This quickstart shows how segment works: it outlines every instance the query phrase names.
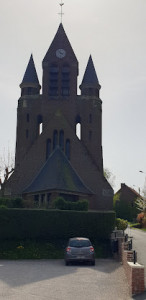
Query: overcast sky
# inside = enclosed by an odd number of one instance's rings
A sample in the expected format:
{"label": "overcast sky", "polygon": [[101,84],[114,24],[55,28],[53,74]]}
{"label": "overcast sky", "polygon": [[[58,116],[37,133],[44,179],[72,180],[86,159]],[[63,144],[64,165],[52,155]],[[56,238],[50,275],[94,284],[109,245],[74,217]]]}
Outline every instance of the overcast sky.
{"label": "overcast sky", "polygon": [[[104,167],[107,167],[115,176],[115,192],[119,189],[122,182],[137,190],[142,189],[146,175],[139,172],[141,170],[146,173],[146,0],[64,0],[63,14],[63,26],[70,41],[79,62],[79,71],[78,86],[82,79],[89,56],[91,53],[101,87],[101,98],[103,102],[103,153]],[[0,0],[0,155],[5,151],[6,155],[9,147],[10,152],[15,152],[17,102],[20,96],[20,91],[19,84],[21,83],[31,52],[33,55],[37,72],[41,85],[42,77],[42,61],[58,28],[60,21],[59,8],[59,0]]]}

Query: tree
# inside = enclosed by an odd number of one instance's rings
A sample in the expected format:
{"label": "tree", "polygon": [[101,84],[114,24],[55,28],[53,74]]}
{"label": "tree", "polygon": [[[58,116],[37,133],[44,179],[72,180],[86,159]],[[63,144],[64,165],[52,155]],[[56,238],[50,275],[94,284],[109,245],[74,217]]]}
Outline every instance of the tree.
{"label": "tree", "polygon": [[142,197],[138,197],[135,203],[136,203],[137,207],[140,211],[145,213],[146,215],[146,180],[145,178],[145,182],[143,190],[143,196]]}
{"label": "tree", "polygon": [[146,198],[144,197],[142,198],[137,198],[136,202],[135,202],[137,206],[138,209],[143,212],[146,213]]}
{"label": "tree", "polygon": [[0,182],[1,190],[2,188],[7,181],[9,177],[12,173],[14,170],[14,157],[12,153],[11,153],[9,149],[7,151],[7,156],[5,153],[5,148],[3,152],[3,153],[0,157]]}
{"label": "tree", "polygon": [[108,168],[104,168],[104,176],[113,188],[115,184],[115,175],[113,175],[113,174]]}

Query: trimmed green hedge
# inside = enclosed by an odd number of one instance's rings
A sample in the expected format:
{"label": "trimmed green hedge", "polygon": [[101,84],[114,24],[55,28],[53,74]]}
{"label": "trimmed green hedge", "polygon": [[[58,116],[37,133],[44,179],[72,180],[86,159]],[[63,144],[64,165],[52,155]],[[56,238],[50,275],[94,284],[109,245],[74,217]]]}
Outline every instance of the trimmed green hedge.
{"label": "trimmed green hedge", "polygon": [[108,239],[111,233],[115,226],[115,214],[113,211],[107,212],[88,212],[53,210],[41,210],[15,209],[0,209],[0,239],[49,239],[47,240],[67,239],[74,236],[85,236],[90,238],[93,240]]}
{"label": "trimmed green hedge", "polygon": [[10,208],[22,208],[23,206],[23,202],[22,198],[0,198],[0,209],[2,205],[3,206]]}
{"label": "trimmed green hedge", "polygon": [[58,197],[54,202],[54,206],[56,209],[67,210],[84,211],[88,211],[88,200],[80,200],[76,202],[67,201],[62,197]]}

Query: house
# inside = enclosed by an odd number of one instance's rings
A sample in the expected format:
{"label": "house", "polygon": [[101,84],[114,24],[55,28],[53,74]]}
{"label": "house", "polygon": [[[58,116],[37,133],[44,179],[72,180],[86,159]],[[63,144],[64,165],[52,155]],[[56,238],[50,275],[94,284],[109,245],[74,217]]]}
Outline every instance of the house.
{"label": "house", "polygon": [[121,183],[121,188],[115,193],[114,198],[114,207],[118,217],[125,219],[127,219],[130,221],[132,221],[137,216],[138,210],[136,205],[135,202],[138,199],[136,198],[141,198],[141,195],[138,193],[132,188],[128,186],[124,183]]}

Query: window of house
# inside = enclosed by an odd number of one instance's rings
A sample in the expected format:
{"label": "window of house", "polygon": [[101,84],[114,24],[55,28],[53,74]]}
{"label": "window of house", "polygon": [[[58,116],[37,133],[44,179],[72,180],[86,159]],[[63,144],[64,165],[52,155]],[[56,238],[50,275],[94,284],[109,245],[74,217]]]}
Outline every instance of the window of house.
{"label": "window of house", "polygon": [[58,134],[57,130],[54,130],[53,135],[53,151],[55,149],[58,144]]}
{"label": "window of house", "polygon": [[34,206],[35,208],[39,208],[39,194],[35,194],[34,197]]}
{"label": "window of house", "polygon": [[62,151],[64,151],[64,131],[62,130],[60,130],[59,135],[59,145]]}
{"label": "window of house", "polygon": [[40,135],[42,133],[43,129],[43,119],[41,115],[38,115],[37,118],[37,125],[38,135]]}
{"label": "window of house", "polygon": [[45,198],[45,194],[41,194],[41,205],[44,205]]}
{"label": "window of house", "polygon": [[76,117],[76,133],[77,137],[81,140],[81,119],[79,115]]}
{"label": "window of house", "polygon": [[26,136],[27,140],[29,136],[29,131],[30,130],[26,129]]}
{"label": "window of house", "polygon": [[65,153],[69,161],[70,159],[70,141],[68,138],[66,141],[65,149]]}
{"label": "window of house", "polygon": [[32,93],[33,88],[32,87],[28,87],[27,90],[27,94],[29,95],[33,94]]}
{"label": "window of house", "polygon": [[69,96],[70,92],[70,70],[69,65],[65,64],[62,68],[61,79],[61,92],[62,96]]}
{"label": "window of house", "polygon": [[29,122],[30,118],[29,113],[27,113],[26,118],[27,122]]}
{"label": "window of house", "polygon": [[51,153],[51,139],[47,139],[46,144],[46,158],[47,160],[50,155]]}
{"label": "window of house", "polygon": [[58,76],[59,70],[57,65],[56,64],[52,64],[50,67],[49,74],[49,95],[52,96],[57,96],[58,94]]}

